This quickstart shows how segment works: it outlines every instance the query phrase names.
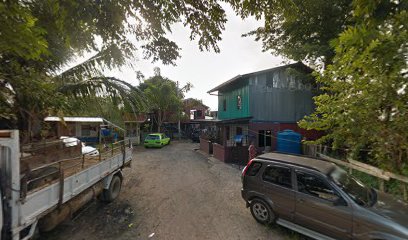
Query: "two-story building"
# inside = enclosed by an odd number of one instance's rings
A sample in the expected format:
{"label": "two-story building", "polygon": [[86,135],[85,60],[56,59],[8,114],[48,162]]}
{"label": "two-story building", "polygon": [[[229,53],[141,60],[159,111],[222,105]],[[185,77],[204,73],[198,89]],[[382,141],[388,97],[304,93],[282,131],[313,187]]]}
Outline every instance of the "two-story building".
{"label": "two-story building", "polygon": [[297,122],[314,111],[314,103],[313,99],[317,90],[315,81],[311,78],[307,77],[313,70],[301,63],[291,64],[237,76],[208,91],[209,94],[218,96],[218,125],[220,129],[219,143],[218,146],[214,146],[214,155],[217,155],[216,148],[224,152],[221,160],[230,161],[234,154],[230,148],[243,146],[241,150],[237,150],[236,156],[247,156],[247,147],[252,141],[259,150],[276,150],[276,145],[277,133],[283,130],[289,129],[301,134],[305,138],[310,139],[314,139],[319,136],[318,132],[305,130],[298,127]]}

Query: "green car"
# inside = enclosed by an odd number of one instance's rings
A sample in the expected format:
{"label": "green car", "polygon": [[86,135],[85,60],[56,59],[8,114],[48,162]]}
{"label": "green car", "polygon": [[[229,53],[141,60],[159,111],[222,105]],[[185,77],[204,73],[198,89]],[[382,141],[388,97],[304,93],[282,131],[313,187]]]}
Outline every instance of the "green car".
{"label": "green car", "polygon": [[145,138],[144,142],[144,146],[145,148],[152,147],[162,147],[165,145],[171,144],[170,143],[170,138],[165,135],[166,134],[160,133],[153,133],[155,134],[150,134]]}

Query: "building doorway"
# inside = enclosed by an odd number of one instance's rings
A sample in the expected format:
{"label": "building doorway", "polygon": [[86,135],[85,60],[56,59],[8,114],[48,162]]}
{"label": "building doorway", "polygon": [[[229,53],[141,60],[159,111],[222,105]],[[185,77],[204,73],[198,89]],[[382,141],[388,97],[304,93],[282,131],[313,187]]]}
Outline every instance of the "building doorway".
{"label": "building doorway", "polygon": [[270,130],[259,130],[258,133],[258,147],[269,147],[269,149],[272,145],[272,131]]}

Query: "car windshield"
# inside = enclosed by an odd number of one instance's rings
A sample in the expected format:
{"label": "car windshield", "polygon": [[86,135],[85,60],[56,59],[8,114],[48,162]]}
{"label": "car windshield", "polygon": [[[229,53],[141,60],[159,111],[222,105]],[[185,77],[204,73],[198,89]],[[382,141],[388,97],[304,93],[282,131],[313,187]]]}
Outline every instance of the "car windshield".
{"label": "car windshield", "polygon": [[146,140],[160,140],[160,136],[158,135],[148,135],[146,138]]}
{"label": "car windshield", "polygon": [[358,180],[351,176],[344,170],[338,167],[336,167],[330,174],[330,176],[334,183],[337,185],[344,191],[358,204],[362,206],[370,206],[371,198],[371,189],[367,187],[362,183]]}

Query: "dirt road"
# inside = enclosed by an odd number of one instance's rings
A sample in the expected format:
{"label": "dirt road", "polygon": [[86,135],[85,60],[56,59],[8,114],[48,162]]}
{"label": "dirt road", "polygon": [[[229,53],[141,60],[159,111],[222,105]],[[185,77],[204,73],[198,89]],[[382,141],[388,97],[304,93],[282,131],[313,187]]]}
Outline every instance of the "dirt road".
{"label": "dirt road", "polygon": [[119,199],[110,204],[104,204],[97,201],[92,202],[71,220],[65,222],[52,232],[42,236],[41,239],[71,239],[75,240],[126,239],[214,239],[218,240],[231,239],[295,239],[300,238],[293,233],[278,227],[265,227],[255,222],[240,195],[240,170],[226,164],[216,161],[212,161],[192,150],[196,145],[184,142],[174,143],[161,149],[150,149],[136,148],[132,168],[126,171],[125,181]]}

